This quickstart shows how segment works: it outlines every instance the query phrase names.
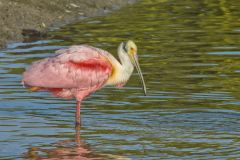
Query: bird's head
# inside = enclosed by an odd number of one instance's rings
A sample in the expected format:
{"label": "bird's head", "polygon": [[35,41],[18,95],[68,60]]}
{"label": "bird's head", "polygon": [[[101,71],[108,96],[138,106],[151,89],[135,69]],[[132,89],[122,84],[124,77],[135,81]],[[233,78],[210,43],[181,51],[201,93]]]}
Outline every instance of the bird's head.
{"label": "bird's head", "polygon": [[126,42],[124,46],[123,46],[125,51],[129,56],[130,57],[134,57],[132,56],[137,55],[137,47],[135,43],[131,40],[130,40]]}
{"label": "bird's head", "polygon": [[121,45],[122,49],[128,56],[131,62],[135,67],[136,68],[138,73],[143,86],[143,90],[145,95],[146,95],[146,87],[142,72],[141,73],[141,69],[138,61],[137,48],[136,44],[131,40],[129,40],[125,43],[122,43]]}

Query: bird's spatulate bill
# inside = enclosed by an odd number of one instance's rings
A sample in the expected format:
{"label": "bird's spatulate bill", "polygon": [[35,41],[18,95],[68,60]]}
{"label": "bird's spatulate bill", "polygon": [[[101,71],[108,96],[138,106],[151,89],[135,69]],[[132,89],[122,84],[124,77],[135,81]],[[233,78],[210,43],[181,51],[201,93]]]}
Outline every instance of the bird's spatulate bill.
{"label": "bird's spatulate bill", "polygon": [[137,55],[136,53],[133,57],[134,60],[134,64],[136,68],[139,75],[140,79],[141,80],[144,93],[145,97],[147,94],[147,92],[145,83],[141,69],[138,61]]}

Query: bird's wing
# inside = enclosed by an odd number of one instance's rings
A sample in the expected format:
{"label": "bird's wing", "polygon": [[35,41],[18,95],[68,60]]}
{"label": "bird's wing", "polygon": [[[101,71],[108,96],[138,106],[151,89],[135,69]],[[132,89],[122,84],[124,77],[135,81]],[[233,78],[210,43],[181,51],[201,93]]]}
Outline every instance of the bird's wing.
{"label": "bird's wing", "polygon": [[73,46],[69,48],[64,50],[60,50],[60,53],[54,57],[48,58],[34,62],[24,73],[23,76],[23,83],[28,86],[34,86],[46,88],[69,88],[88,89],[92,87],[102,86],[108,79],[112,73],[112,66],[106,56],[109,53],[100,49],[83,45],[85,46]]}

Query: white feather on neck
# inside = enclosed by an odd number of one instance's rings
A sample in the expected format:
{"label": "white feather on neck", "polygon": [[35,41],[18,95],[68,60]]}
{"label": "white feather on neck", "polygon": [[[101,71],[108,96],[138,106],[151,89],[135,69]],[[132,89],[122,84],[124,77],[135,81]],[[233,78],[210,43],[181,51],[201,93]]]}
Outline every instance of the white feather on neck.
{"label": "white feather on neck", "polygon": [[110,54],[109,55],[108,57],[110,62],[112,63],[113,69],[113,74],[108,80],[106,84],[109,85],[115,85],[125,83],[128,81],[134,69],[134,67],[130,60],[129,56],[128,55],[123,49],[123,43],[121,43],[118,48],[118,54],[120,61],[120,62],[116,59],[115,58],[115,57]]}

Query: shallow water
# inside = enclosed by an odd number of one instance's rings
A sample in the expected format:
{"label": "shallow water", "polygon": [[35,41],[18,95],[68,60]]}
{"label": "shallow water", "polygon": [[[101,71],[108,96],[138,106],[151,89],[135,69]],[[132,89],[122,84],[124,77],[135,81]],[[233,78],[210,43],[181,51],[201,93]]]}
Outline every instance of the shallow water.
{"label": "shallow water", "polygon": [[[0,51],[0,159],[39,159],[43,158],[70,159],[137,159],[229,159],[234,160],[240,157],[240,50],[240,5],[237,0],[190,1],[164,0],[145,0],[106,16],[87,19],[82,22],[66,26],[50,33],[48,38],[32,42],[16,43],[9,45],[7,49]],[[75,135],[74,124],[75,100],[68,101],[56,98],[45,92],[29,92],[21,86],[21,74],[30,63],[36,60],[53,55],[55,50],[74,44],[90,44],[107,50],[116,56],[116,50],[119,43],[128,39],[136,40],[139,50],[139,57],[148,90],[148,95],[144,97],[136,72],[131,78],[127,85],[121,90],[111,87],[107,87],[97,92],[84,101],[82,111],[82,125],[80,137]]]}

